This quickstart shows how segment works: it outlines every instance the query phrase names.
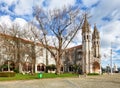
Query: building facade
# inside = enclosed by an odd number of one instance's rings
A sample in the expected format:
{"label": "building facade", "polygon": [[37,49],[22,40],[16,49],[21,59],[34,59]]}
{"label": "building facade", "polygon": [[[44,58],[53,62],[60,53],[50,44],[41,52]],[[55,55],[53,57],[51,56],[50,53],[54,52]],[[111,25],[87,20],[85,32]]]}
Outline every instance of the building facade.
{"label": "building facade", "polygon": [[[3,64],[7,64],[9,63],[13,68],[8,69],[11,70],[15,68],[14,65],[14,63],[17,63],[20,59],[21,61],[20,65],[21,71],[19,72],[26,71],[30,71],[32,68],[32,62],[33,58],[35,58],[35,62],[34,60],[35,65],[34,67],[36,73],[41,71],[45,71],[46,67],[46,66],[55,64],[55,61],[50,52],[48,52],[43,46],[38,43],[37,43],[19,38],[15,38],[10,36],[1,34],[0,41],[1,41],[0,46],[0,66]],[[91,32],[89,24],[86,17],[85,18],[82,28],[82,45],[80,45],[66,49],[63,55],[62,60],[62,66],[61,71],[66,72],[70,72],[75,71],[75,67],[76,65],[76,70],[78,66],[79,70],[80,68],[82,73],[101,73],[101,69],[100,46],[100,36],[96,26],[95,24],[93,33]],[[74,70],[73,68],[74,66]]]}
{"label": "building facade", "polygon": [[92,73],[101,73],[101,63],[100,48],[100,36],[96,26],[95,24],[94,27],[93,33],[91,33],[90,27],[86,17],[85,18],[82,28],[82,45],[78,45],[78,46],[67,49],[66,52],[68,54],[64,54],[66,55],[65,57],[64,68],[65,66],[65,71],[69,71],[67,72],[71,71],[71,66],[76,65],[80,67],[82,71],[82,73],[87,73],[85,74]]}

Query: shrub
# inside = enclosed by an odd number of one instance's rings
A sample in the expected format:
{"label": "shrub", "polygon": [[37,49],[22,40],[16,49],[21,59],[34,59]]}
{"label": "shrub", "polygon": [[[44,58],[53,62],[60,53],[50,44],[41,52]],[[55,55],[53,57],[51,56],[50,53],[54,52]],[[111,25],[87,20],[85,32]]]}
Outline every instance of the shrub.
{"label": "shrub", "polygon": [[92,75],[90,76],[95,75],[99,75],[99,73],[89,73],[86,75]]}
{"label": "shrub", "polygon": [[48,72],[48,70],[53,71],[56,69],[56,66],[53,64],[49,65],[47,65],[46,68],[46,72]]}
{"label": "shrub", "polygon": [[12,70],[16,73],[19,73],[19,70],[17,69]]}
{"label": "shrub", "polygon": [[56,68],[56,67],[53,63],[51,66],[51,70],[53,70],[53,72]]}
{"label": "shrub", "polygon": [[0,77],[14,77],[15,76],[15,72],[0,72]]}

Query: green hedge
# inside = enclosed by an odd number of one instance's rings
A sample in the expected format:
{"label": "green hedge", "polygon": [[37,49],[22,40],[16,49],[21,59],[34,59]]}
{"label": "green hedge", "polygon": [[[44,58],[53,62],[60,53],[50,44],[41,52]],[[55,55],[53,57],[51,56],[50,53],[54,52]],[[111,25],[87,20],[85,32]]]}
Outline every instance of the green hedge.
{"label": "green hedge", "polygon": [[90,76],[95,75],[101,75],[98,73],[89,73],[86,75],[92,75]]}
{"label": "green hedge", "polygon": [[54,71],[56,68],[57,67],[53,64],[49,65],[47,65],[46,68],[46,72],[48,72],[48,70]]}
{"label": "green hedge", "polygon": [[14,77],[15,76],[15,72],[0,72],[0,77]]}

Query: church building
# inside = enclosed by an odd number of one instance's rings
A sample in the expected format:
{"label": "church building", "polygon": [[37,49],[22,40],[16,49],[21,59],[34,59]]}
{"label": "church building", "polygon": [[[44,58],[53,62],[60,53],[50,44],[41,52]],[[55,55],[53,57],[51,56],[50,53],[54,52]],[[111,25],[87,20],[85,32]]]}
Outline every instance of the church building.
{"label": "church building", "polygon": [[87,73],[85,74],[92,73],[101,73],[101,64],[100,49],[100,36],[98,31],[96,25],[94,25],[94,29],[93,33],[91,32],[89,23],[88,22],[86,16],[82,27],[82,45],[80,45],[70,48],[66,50],[65,58],[66,58],[64,63],[65,71],[72,71],[71,68],[71,66],[76,65],[80,67],[82,71],[82,73]]}

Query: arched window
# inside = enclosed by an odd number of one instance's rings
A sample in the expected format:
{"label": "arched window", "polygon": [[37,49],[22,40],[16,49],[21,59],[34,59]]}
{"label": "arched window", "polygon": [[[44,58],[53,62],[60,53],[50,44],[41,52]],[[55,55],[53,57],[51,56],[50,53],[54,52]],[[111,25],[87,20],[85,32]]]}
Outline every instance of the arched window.
{"label": "arched window", "polygon": [[[8,71],[8,69],[10,69],[10,71],[13,71],[15,69],[15,65],[13,61],[9,60],[6,60],[8,61],[4,61],[6,62],[2,65],[3,71]],[[9,67],[9,68],[8,68],[8,67]]]}
{"label": "arched window", "polygon": [[44,64],[38,64],[37,67],[37,71],[44,71],[45,70],[44,67],[45,67]]}
{"label": "arched window", "polygon": [[12,72],[15,68],[15,65],[13,61],[10,65],[10,69]]}

